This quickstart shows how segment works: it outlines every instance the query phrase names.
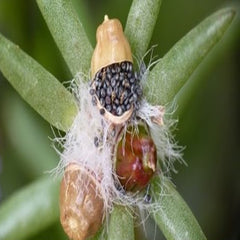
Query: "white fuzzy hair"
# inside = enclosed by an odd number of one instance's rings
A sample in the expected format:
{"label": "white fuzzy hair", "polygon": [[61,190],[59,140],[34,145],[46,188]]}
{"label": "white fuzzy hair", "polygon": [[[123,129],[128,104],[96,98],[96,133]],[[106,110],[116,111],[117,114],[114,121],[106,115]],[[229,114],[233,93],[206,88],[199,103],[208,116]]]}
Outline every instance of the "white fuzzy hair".
{"label": "white fuzzy hair", "polygon": [[[63,152],[58,151],[61,157],[58,167],[54,171],[57,173],[63,173],[65,167],[71,163],[77,163],[95,177],[100,184],[101,192],[101,196],[104,202],[105,214],[107,217],[112,209],[114,203],[130,207],[138,207],[140,211],[139,215],[146,216],[143,212],[149,208],[153,209],[151,203],[146,203],[144,196],[145,192],[128,193],[120,191],[117,186],[121,186],[114,170],[114,148],[116,143],[112,138],[109,142],[109,136],[112,130],[111,125],[99,112],[98,108],[93,106],[89,92],[90,87],[86,80],[86,77],[79,73],[71,83],[71,89],[77,99],[79,106],[78,113],[70,129],[64,137],[59,138],[55,138],[55,142],[60,143],[63,148]],[[130,123],[135,126],[134,130],[137,134],[138,117],[148,125],[150,134],[153,139],[157,149],[158,163],[156,174],[163,175],[169,175],[170,169],[175,170],[172,163],[176,160],[182,160],[181,151],[183,149],[176,144],[170,132],[170,128],[174,125],[175,121],[166,120],[164,117],[165,109],[160,106],[152,106],[143,96],[139,110],[135,113],[137,118],[132,118]],[[140,64],[141,82],[142,85],[146,85],[149,69],[152,65],[151,63],[147,69],[143,63]],[[99,147],[95,147],[94,138],[102,135],[102,142]],[[164,125],[159,125],[152,121],[153,118],[159,118],[163,120]],[[122,129],[126,134],[128,121]]]}

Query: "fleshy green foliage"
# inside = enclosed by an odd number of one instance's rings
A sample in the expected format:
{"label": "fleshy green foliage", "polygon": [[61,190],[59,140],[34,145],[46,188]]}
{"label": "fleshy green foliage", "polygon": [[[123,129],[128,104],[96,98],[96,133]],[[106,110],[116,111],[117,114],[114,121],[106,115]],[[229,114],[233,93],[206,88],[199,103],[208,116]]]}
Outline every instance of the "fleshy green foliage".
{"label": "fleshy green foliage", "polygon": [[[0,35],[0,68],[4,75],[25,100],[45,119],[52,125],[64,131],[68,130],[77,112],[77,107],[73,96],[59,83],[57,79],[35,61],[7,39]],[[148,100],[156,104],[164,104],[171,101],[188,79],[194,70],[200,63],[209,51],[220,39],[234,17],[234,9],[227,8],[217,12],[202,22],[173,47],[150,72],[148,85],[144,92]],[[59,181],[53,182],[49,179],[41,179],[17,193],[0,206],[0,239],[8,240],[15,239],[24,239],[41,230],[58,220],[58,197]],[[74,10],[70,0],[37,0],[38,5],[61,52],[73,76],[78,72],[88,73],[92,51],[92,48],[87,38],[83,27]],[[164,183],[153,181],[154,196],[163,188],[168,194],[153,200],[160,205],[159,211],[154,214],[155,219],[167,240],[180,239],[206,239],[188,206],[169,182]],[[161,0],[134,0],[128,18],[125,31],[133,50],[134,55],[142,57],[148,47],[161,4]],[[111,215],[108,230],[108,239],[114,240],[123,239],[130,240],[134,239],[133,219],[123,207],[116,206]]]}
{"label": "fleshy green foliage", "polygon": [[157,19],[161,4],[161,0],[144,0],[146,1],[138,0],[134,0],[130,9],[125,30],[126,35],[129,40],[132,52],[136,57],[141,58],[143,57],[149,45],[151,38],[155,25]]}
{"label": "fleshy green foliage", "polygon": [[37,2],[40,9],[56,42],[73,76],[75,76],[79,72],[86,73],[87,75],[90,67],[90,62],[93,49],[89,42],[85,32],[81,23],[78,19],[77,15],[73,8],[72,4],[70,0],[50,0],[52,1],[44,0],[38,0]]}
{"label": "fleshy green foliage", "polygon": [[9,240],[23,239],[28,237],[40,231],[55,222],[59,216],[58,205],[59,185],[59,181],[49,178],[40,178],[40,179],[16,193],[10,198],[5,202],[1,204],[0,213],[0,239]]}
{"label": "fleshy green foliage", "polygon": [[132,215],[123,207],[119,206],[115,206],[115,207],[112,213],[111,214],[109,225],[109,230],[107,239],[110,240],[120,240],[125,239],[130,240],[134,240],[134,223]]}
{"label": "fleshy green foliage", "polygon": [[[198,223],[187,205],[169,180],[164,180],[164,184],[162,184],[160,178],[155,178],[152,183],[152,191],[153,191],[152,195],[156,203],[159,203],[160,209],[152,214],[156,222],[161,229],[165,236],[169,240],[180,240],[184,239],[199,240],[207,240],[203,233]],[[161,192],[161,195],[156,195],[157,192]]]}
{"label": "fleshy green foliage", "polygon": [[28,103],[45,119],[54,126],[62,130],[67,130],[71,124],[77,112],[76,104],[73,96],[62,86],[57,79],[34,60],[25,53],[18,47],[1,35],[0,36],[0,69],[11,84]]}
{"label": "fleshy green foliage", "polygon": [[159,62],[152,70],[148,79],[148,84],[145,93],[149,101],[154,104],[161,104],[163,105],[172,101],[174,97],[185,83],[204,57],[218,41],[219,41],[234,17],[235,13],[230,7],[219,11],[207,18],[197,26],[178,42]]}

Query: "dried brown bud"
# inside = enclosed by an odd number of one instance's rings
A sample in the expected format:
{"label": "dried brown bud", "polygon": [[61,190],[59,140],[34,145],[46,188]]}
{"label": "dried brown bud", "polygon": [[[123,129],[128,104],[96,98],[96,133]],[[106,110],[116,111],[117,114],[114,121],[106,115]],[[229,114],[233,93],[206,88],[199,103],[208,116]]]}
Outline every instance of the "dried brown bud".
{"label": "dried brown bud", "polygon": [[128,129],[125,136],[124,135],[118,144],[117,149],[117,157],[115,166],[117,175],[118,175],[120,183],[121,183],[125,190],[132,191],[141,190],[147,185],[154,174],[156,170],[157,155],[156,151],[156,147],[152,139],[147,132],[143,126],[139,126],[139,134],[130,134],[132,129]]}
{"label": "dried brown bud", "polygon": [[98,182],[96,180],[88,171],[82,168],[76,164],[70,164],[66,169],[61,183],[60,194],[60,220],[64,230],[70,239],[77,240],[83,240],[90,236],[94,235],[98,230],[102,224],[103,216],[103,200],[102,200]]}

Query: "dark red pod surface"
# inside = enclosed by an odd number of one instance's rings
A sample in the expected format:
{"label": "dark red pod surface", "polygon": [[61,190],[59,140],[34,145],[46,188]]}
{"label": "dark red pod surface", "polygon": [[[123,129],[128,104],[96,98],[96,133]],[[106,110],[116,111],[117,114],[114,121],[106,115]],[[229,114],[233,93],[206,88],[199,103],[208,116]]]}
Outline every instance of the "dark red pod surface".
{"label": "dark red pod surface", "polygon": [[117,147],[116,166],[116,172],[118,176],[120,182],[125,190],[130,191],[134,191],[143,189],[149,182],[151,178],[154,174],[156,170],[157,154],[155,145],[152,139],[147,132],[143,126],[139,126],[139,133],[131,134],[129,130],[124,137],[120,140]]}

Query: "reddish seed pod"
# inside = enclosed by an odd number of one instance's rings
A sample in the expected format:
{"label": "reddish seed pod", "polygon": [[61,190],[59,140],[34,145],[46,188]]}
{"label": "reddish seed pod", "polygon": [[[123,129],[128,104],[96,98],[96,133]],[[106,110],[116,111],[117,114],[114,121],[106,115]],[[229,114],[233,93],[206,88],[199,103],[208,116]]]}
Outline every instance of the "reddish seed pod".
{"label": "reddish seed pod", "polygon": [[115,167],[120,182],[125,190],[130,191],[134,191],[141,190],[147,185],[154,174],[156,170],[157,154],[156,147],[152,139],[147,132],[144,126],[140,125],[139,128],[139,134],[131,134],[131,129],[129,129],[124,137],[119,141],[116,152],[117,153]]}
{"label": "reddish seed pod", "polygon": [[99,184],[93,176],[86,170],[82,168],[77,164],[70,164],[66,169],[61,183],[60,194],[60,220],[64,230],[70,239],[77,240],[84,240],[89,237],[95,234],[101,226],[103,218],[103,201],[101,197],[101,193],[99,188]]}

